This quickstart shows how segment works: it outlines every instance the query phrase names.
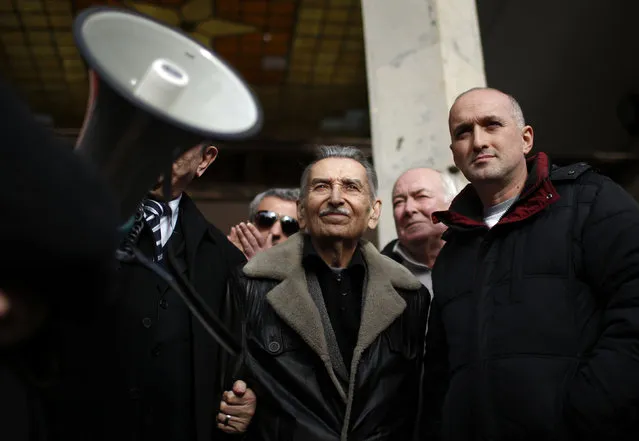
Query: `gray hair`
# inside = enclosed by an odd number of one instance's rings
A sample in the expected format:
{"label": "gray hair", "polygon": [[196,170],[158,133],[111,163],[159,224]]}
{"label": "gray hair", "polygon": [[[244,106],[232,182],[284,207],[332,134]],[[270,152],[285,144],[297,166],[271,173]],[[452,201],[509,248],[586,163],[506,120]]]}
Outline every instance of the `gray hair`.
{"label": "gray hair", "polygon": [[457,195],[461,190],[458,186],[457,182],[448,174],[443,172],[440,170],[425,166],[420,167],[413,167],[405,170],[397,179],[393,187],[393,194],[397,183],[402,176],[408,172],[413,170],[428,169],[433,171],[437,173],[441,180],[443,192],[442,196],[444,201],[449,204]]}
{"label": "gray hair", "polygon": [[437,170],[441,178],[444,192],[444,199],[446,203],[451,203],[453,199],[457,196],[461,189],[459,189],[456,182],[451,176],[447,174]]}
{"label": "gray hair", "polygon": [[518,101],[511,95],[497,89],[489,87],[474,87],[463,92],[456,97],[454,101],[456,102],[458,99],[471,92],[481,90],[490,90],[498,92],[506,95],[510,102],[512,109],[512,116],[516,123],[519,128],[522,129],[526,126],[525,118],[521,107]]}
{"label": "gray hair", "polygon": [[256,195],[249,205],[249,219],[253,220],[257,213],[257,209],[262,200],[268,197],[274,197],[282,200],[289,201],[297,202],[299,198],[300,193],[299,189],[295,188],[273,188],[265,191]]}
{"label": "gray hair", "polygon": [[355,147],[347,146],[330,145],[328,146],[322,146],[318,147],[317,153],[314,161],[307,166],[304,170],[301,177],[300,186],[301,197],[303,198],[307,195],[308,189],[308,181],[311,169],[316,163],[324,159],[333,158],[344,158],[354,160],[363,166],[366,172],[372,201],[376,199],[378,191],[378,182],[377,175],[371,163],[367,158],[362,151]]}

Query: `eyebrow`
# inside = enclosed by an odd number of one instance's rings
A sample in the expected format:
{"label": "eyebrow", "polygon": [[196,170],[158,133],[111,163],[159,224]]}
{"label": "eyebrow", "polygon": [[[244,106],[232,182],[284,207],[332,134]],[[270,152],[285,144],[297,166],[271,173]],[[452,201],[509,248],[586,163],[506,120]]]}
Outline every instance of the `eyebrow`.
{"label": "eyebrow", "polygon": [[[453,132],[454,135],[457,135],[472,128],[473,123],[469,122],[464,122],[454,127]],[[485,123],[488,121],[498,121],[504,124],[504,119],[494,114],[486,115],[479,118],[479,123]]]}
{"label": "eyebrow", "polygon": [[[423,192],[428,193],[432,193],[434,192],[426,187],[423,187],[418,189],[408,192],[408,195],[415,195]],[[392,196],[393,199],[402,197],[403,198],[405,193],[400,194],[396,193],[395,192]]]}
{"label": "eyebrow", "polygon": [[354,178],[345,178],[341,180],[343,182],[341,183],[350,184],[355,184],[359,186],[362,186],[362,182],[358,179]]}
{"label": "eyebrow", "polygon": [[[356,184],[360,186],[362,185],[362,181],[358,179],[354,178],[342,178],[344,179],[339,179],[337,180],[342,182],[340,183],[347,184]],[[334,181],[335,181],[335,179],[327,178],[315,178],[310,181],[311,185],[313,185],[321,183],[330,183]]]}

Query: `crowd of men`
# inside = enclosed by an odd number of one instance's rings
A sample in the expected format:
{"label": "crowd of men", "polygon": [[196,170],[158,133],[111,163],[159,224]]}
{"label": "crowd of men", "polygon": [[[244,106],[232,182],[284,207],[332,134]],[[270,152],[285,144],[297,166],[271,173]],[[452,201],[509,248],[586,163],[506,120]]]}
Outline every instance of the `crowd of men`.
{"label": "crowd of men", "polygon": [[[167,281],[143,266],[117,261],[108,254],[118,246],[108,193],[74,156],[64,153],[33,125],[14,122],[0,129],[14,136],[0,148],[0,181],[5,189],[29,182],[45,210],[8,192],[2,193],[3,221],[0,236],[3,252],[0,268],[0,430],[14,434],[10,439],[45,440],[209,441],[226,439],[308,441],[332,440],[559,441],[639,440],[639,206],[621,187],[583,163],[558,168],[544,152],[533,153],[534,135],[514,97],[487,87],[462,92],[449,111],[451,157],[469,183],[461,192],[447,174],[428,168],[409,168],[396,179],[390,202],[380,200],[375,169],[362,152],[353,147],[319,147],[316,159],[301,172],[299,189],[271,189],[254,197],[247,219],[224,233],[209,223],[184,191],[216,161],[218,149],[206,143],[195,146],[173,163],[172,176],[161,177],[140,206],[139,235],[127,238],[176,278],[186,280],[241,344],[241,353],[233,357],[214,341]],[[362,237],[378,225],[382,203],[392,203],[397,239],[379,249]],[[61,175],[59,187],[41,184],[37,155],[56,156],[62,166],[80,170],[74,180]],[[59,212],[71,201],[76,214],[70,221]],[[171,179],[172,194],[163,193],[165,179]],[[28,271],[22,263],[41,253]],[[54,295],[51,280],[66,287]],[[75,181],[79,197],[68,198]],[[16,173],[15,161],[21,161],[23,174]],[[69,238],[50,234],[53,227]]]}

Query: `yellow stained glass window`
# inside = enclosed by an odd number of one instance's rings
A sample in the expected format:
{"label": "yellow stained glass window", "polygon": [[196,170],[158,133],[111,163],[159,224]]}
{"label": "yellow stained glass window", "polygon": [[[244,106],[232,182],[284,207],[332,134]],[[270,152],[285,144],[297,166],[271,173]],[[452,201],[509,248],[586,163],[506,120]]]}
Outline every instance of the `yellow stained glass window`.
{"label": "yellow stained glass window", "polygon": [[5,32],[7,33],[0,34],[0,38],[3,44],[7,46],[18,44],[16,45],[25,45],[25,40],[23,32]]}
{"label": "yellow stained glass window", "polygon": [[52,70],[46,69],[40,71],[40,77],[44,80],[48,81],[57,80],[64,80],[64,75],[62,71],[56,70],[50,69]]}
{"label": "yellow stained glass window", "polygon": [[13,14],[0,14],[0,26],[5,27],[14,28],[18,28],[20,27],[20,23],[18,20],[17,16]]}
{"label": "yellow stained glass window", "polygon": [[48,25],[47,16],[38,14],[22,14],[22,21],[24,24],[26,26],[34,28],[47,28]]}
{"label": "yellow stained glass window", "polygon": [[68,57],[72,57],[79,56],[78,53],[77,48],[74,46],[59,46],[58,49],[57,49],[61,56],[68,58]]}
{"label": "yellow stained glass window", "polygon": [[341,40],[323,39],[320,44],[319,48],[320,52],[329,53],[334,52],[338,52],[341,46]]}
{"label": "yellow stained glass window", "polygon": [[69,1],[47,0],[45,0],[44,5],[47,10],[51,12],[71,12],[71,7]]}
{"label": "yellow stained glass window", "polygon": [[69,15],[50,15],[49,18],[51,26],[55,28],[70,28],[72,25],[73,20],[71,16]]}
{"label": "yellow stained glass window", "polygon": [[348,41],[344,42],[343,46],[343,50],[346,51],[361,51],[363,48],[363,41],[355,40],[350,40],[352,41]]}
{"label": "yellow stained glass window", "polygon": [[59,59],[58,58],[48,57],[39,57],[34,60],[36,65],[40,68],[61,68],[61,64]]}
{"label": "yellow stained glass window", "polygon": [[334,64],[338,57],[338,53],[318,53],[316,57],[316,63],[321,64]]}
{"label": "yellow stained glass window", "polygon": [[71,32],[57,32],[54,34],[54,38],[58,46],[70,46],[74,45],[74,41],[73,36]]}
{"label": "yellow stained glass window", "polygon": [[290,70],[288,78],[289,82],[293,83],[294,84],[306,84],[309,82],[310,78],[310,72],[301,71],[295,70]]}
{"label": "yellow stained glass window", "polygon": [[300,49],[304,50],[306,49],[311,50],[315,48],[317,42],[316,39],[306,38],[296,38],[294,42],[294,46],[296,49]]}
{"label": "yellow stained glass window", "polygon": [[294,50],[291,54],[291,60],[297,62],[306,62],[311,63],[314,59],[315,57],[314,53],[306,51],[300,50]]}
{"label": "yellow stained glass window", "polygon": [[54,47],[52,46],[31,46],[31,51],[35,57],[46,56],[51,56],[56,55],[56,51]]}
{"label": "yellow stained glass window", "polygon": [[29,42],[35,45],[45,44],[46,45],[52,42],[52,40],[51,35],[47,32],[30,32],[26,35],[28,35]]}
{"label": "yellow stained glass window", "polygon": [[29,47],[25,45],[21,45],[15,44],[17,45],[13,45],[5,47],[5,52],[9,57],[14,58],[26,58],[30,57]]}
{"label": "yellow stained glass window", "polygon": [[325,25],[323,30],[323,34],[326,36],[333,37],[341,37],[345,34],[346,28],[344,25],[326,24]]}
{"label": "yellow stained glass window", "polygon": [[321,26],[321,22],[317,21],[300,21],[297,27],[297,31],[299,35],[308,36],[315,36],[320,34]]}
{"label": "yellow stained glass window", "polygon": [[350,7],[355,2],[352,0],[328,0],[328,3],[333,7]]}
{"label": "yellow stained glass window", "polygon": [[349,12],[348,10],[340,9],[333,9],[328,11],[326,15],[326,20],[330,22],[341,23],[348,21],[349,17]]}
{"label": "yellow stained glass window", "polygon": [[306,21],[304,20],[313,21],[318,21],[322,20],[324,13],[324,9],[306,8],[302,8],[299,13],[298,17],[299,21]]}

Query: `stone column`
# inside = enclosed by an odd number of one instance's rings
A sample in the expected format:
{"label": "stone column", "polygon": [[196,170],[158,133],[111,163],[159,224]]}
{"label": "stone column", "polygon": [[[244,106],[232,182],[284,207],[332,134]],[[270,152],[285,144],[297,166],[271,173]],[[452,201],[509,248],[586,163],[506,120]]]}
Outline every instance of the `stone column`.
{"label": "stone column", "polygon": [[[391,192],[394,182],[405,169],[421,166],[430,167],[446,172],[454,165],[449,147],[450,141],[447,124],[448,109],[458,94],[472,87],[485,86],[485,75],[475,0],[362,0],[371,121],[373,158],[379,178],[383,210],[378,231],[380,249],[396,236],[392,212]],[[453,177],[461,183],[465,182],[460,172]]]}

